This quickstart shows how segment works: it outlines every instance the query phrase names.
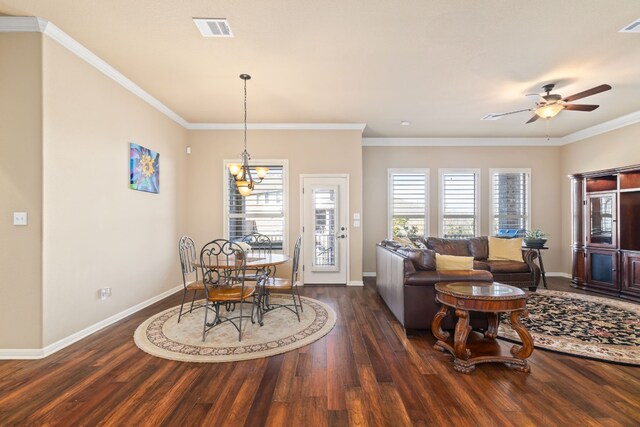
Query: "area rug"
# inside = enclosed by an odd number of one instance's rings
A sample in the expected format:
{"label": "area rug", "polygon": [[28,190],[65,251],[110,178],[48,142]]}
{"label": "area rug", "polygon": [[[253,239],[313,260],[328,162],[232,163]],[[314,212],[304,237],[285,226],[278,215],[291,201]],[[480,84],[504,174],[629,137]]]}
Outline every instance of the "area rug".
{"label": "area rug", "polygon": [[[533,337],[535,347],[578,356],[613,362],[635,365],[640,365],[640,305],[608,298],[566,292],[547,290],[539,290],[529,295],[527,303],[530,318],[521,320]],[[498,335],[512,341],[521,342],[516,333],[512,330],[507,316],[501,316]]]}
{"label": "area rug", "polygon": [[[177,322],[180,305],[157,314],[148,319],[137,328],[134,334],[135,343],[142,350],[152,355],[167,359],[189,362],[225,362],[247,360],[270,356],[296,349],[316,341],[331,331],[336,321],[336,315],[333,309],[327,305],[314,299],[301,297],[304,311],[300,314],[300,323],[294,313],[285,308],[281,308],[264,313],[264,326],[243,319],[243,330],[242,341],[238,342],[238,331],[228,322],[215,327],[208,332],[203,343],[202,338],[204,315],[204,307],[182,316],[180,323]],[[270,299],[273,304],[291,303],[291,296],[273,294]],[[250,308],[246,304],[244,309]]]}

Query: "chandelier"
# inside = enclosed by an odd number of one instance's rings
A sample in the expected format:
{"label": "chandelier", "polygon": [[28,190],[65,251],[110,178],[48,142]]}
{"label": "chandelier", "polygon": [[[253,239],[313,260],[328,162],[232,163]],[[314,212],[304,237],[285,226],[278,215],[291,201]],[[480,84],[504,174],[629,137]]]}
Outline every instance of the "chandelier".
{"label": "chandelier", "polygon": [[255,183],[260,183],[266,176],[268,172],[268,167],[255,167],[257,178],[253,178],[249,165],[249,161],[251,158],[247,150],[247,80],[251,79],[251,76],[247,74],[242,74],[239,76],[244,82],[244,150],[241,156],[241,163],[233,163],[228,165],[228,170],[234,177],[236,185],[240,195],[245,197],[250,195],[255,187]]}

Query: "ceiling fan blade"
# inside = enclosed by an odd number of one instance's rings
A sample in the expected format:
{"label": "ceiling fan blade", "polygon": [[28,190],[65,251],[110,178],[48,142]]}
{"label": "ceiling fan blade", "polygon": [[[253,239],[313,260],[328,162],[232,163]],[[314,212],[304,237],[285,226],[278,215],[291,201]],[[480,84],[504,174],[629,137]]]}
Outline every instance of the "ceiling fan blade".
{"label": "ceiling fan blade", "polygon": [[526,123],[527,124],[534,122],[539,119],[539,117],[536,113],[534,116],[529,119]]}
{"label": "ceiling fan blade", "polygon": [[607,84],[601,85],[584,91],[567,97],[562,100],[566,102],[570,102],[579,99],[597,94],[611,89],[611,86]]}
{"label": "ceiling fan blade", "polygon": [[598,105],[577,104],[565,104],[563,108],[567,110],[582,111],[592,111],[598,108],[600,106]]}
{"label": "ceiling fan blade", "polygon": [[528,111],[532,111],[532,108],[527,108],[529,109],[524,109],[507,112],[501,113],[491,113],[491,116],[495,118],[501,117],[507,115]]}

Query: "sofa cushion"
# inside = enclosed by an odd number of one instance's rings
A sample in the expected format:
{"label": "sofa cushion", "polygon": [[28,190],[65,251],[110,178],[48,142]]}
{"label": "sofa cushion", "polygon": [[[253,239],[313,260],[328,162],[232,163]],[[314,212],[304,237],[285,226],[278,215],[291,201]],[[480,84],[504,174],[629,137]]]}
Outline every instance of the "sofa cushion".
{"label": "sofa cushion", "polygon": [[492,261],[487,262],[489,269],[492,273],[509,273],[528,272],[530,271],[529,267],[525,262],[511,261],[492,260]]}
{"label": "sofa cushion", "polygon": [[475,260],[473,262],[473,269],[476,270],[482,270],[489,271],[490,269],[488,262],[485,260],[481,261]]}
{"label": "sofa cushion", "polygon": [[412,247],[410,248],[415,248],[415,246],[413,242],[407,237],[403,237],[395,236],[394,235],[393,240],[399,243],[403,246]]}
{"label": "sofa cushion", "polygon": [[507,260],[523,262],[522,249],[522,239],[520,238],[507,239],[494,237],[489,236],[488,239],[488,245],[489,253],[488,260]]}
{"label": "sofa cushion", "polygon": [[465,256],[443,255],[436,252],[436,270],[440,271],[449,270],[473,270],[473,257],[469,256]]}
{"label": "sofa cushion", "polygon": [[412,237],[411,240],[415,246],[416,247],[420,249],[428,249],[426,242],[423,237]]}
{"label": "sofa cushion", "polygon": [[487,271],[475,270],[448,270],[446,271],[419,271],[406,278],[405,284],[409,286],[432,286],[439,282],[450,282],[473,281],[493,282],[493,277],[491,273]]}
{"label": "sofa cushion", "polygon": [[448,239],[429,237],[427,240],[427,244],[428,248],[433,250],[438,253],[444,255],[469,256],[468,243],[467,239]]}
{"label": "sofa cushion", "polygon": [[485,260],[489,258],[488,240],[486,236],[482,236],[468,239],[468,246],[470,254],[474,257],[474,260]]}
{"label": "sofa cushion", "polygon": [[425,249],[421,249],[402,247],[395,250],[399,253],[409,258],[412,262],[416,270],[421,271],[431,271],[436,270],[436,254],[433,250]]}

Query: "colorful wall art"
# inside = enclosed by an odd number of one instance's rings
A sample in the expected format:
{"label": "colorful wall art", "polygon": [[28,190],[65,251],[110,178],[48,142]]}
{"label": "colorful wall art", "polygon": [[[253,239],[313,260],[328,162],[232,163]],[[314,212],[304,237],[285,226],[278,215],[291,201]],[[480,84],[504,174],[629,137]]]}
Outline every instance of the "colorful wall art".
{"label": "colorful wall art", "polygon": [[134,143],[130,143],[130,188],[136,190],[154,193],[159,193],[159,154],[149,149]]}

